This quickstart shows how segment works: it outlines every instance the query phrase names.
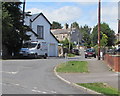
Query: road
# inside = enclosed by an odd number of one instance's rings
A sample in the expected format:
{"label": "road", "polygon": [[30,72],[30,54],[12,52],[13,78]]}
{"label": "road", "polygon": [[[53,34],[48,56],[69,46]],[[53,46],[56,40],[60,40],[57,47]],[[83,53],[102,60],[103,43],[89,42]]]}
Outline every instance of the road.
{"label": "road", "polygon": [[[53,58],[49,59],[33,59],[9,60],[3,60],[2,63],[2,94],[88,94],[82,90],[79,89],[67,84],[56,77],[53,71],[54,67],[58,64],[59,64],[68,60],[78,60],[74,58],[70,59],[60,59]],[[81,57],[77,58],[80,59],[80,58]]]}

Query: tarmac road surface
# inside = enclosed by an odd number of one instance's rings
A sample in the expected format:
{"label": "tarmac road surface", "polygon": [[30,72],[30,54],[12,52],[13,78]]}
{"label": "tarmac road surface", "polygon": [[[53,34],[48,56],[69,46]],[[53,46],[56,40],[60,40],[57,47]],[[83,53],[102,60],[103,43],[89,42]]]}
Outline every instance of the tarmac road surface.
{"label": "tarmac road surface", "polygon": [[[54,73],[53,70],[56,65],[66,61],[65,59],[53,58],[51,59],[29,59],[11,60],[3,60],[2,63],[2,72],[1,70],[2,76],[2,84],[0,83],[2,86],[2,94],[89,94],[85,92],[84,91],[77,88],[69,85],[57,78]],[[74,60],[73,58],[72,60]]]}

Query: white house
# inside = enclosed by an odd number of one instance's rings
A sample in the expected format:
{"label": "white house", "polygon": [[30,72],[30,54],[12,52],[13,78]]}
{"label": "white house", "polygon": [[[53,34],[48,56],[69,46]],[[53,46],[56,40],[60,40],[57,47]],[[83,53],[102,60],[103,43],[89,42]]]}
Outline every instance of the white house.
{"label": "white house", "polygon": [[25,25],[30,26],[30,27],[32,30],[32,32],[27,32],[27,35],[31,35],[30,39],[32,40],[30,41],[37,41],[46,42],[48,47],[48,56],[58,56],[58,41],[51,32],[50,30],[51,24],[45,16],[41,13],[39,14],[35,14],[31,16],[25,16],[25,20],[24,21]]}

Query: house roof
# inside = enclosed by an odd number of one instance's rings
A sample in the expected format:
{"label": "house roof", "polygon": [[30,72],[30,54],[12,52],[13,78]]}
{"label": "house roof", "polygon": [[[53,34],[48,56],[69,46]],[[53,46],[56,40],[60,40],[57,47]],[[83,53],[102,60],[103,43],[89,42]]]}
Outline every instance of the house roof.
{"label": "house roof", "polygon": [[58,43],[59,43],[59,40],[55,37],[51,31],[50,30],[50,34],[55,38]]}
{"label": "house roof", "polygon": [[48,20],[43,14],[44,13],[38,13],[40,14],[35,14],[31,16],[30,15],[30,19],[33,23],[41,14],[43,16],[50,25],[52,25]]}
{"label": "house roof", "polygon": [[[44,13],[38,13],[40,14],[35,14],[31,16],[30,17],[30,21],[33,22],[41,15],[43,16],[50,25],[51,26],[52,25],[48,20],[43,14]],[[55,37],[51,31],[50,30],[50,34],[55,38],[58,43],[59,43],[59,42],[56,37]],[[38,34],[36,34],[32,29],[31,31],[36,35],[34,36],[38,36]]]}
{"label": "house roof", "polygon": [[68,34],[70,30],[69,29],[65,30],[67,29],[51,29],[51,31],[54,35],[61,34]]}
{"label": "house roof", "polygon": [[[71,30],[70,28],[66,29],[51,29],[51,31],[54,35],[61,34],[69,34]],[[71,29],[74,30],[76,29]]]}

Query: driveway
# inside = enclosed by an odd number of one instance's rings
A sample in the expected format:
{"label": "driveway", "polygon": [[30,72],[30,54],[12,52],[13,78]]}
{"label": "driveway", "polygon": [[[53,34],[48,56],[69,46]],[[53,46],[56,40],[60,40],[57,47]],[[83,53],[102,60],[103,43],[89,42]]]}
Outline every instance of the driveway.
{"label": "driveway", "polygon": [[[3,60],[2,65],[2,72],[1,70],[2,76],[2,93],[5,94],[88,94],[82,90],[76,88],[65,83],[56,77],[53,71],[53,69],[56,65],[66,61],[65,59],[51,58],[49,59],[33,59],[9,60]],[[72,60],[74,60],[73,58]]]}

